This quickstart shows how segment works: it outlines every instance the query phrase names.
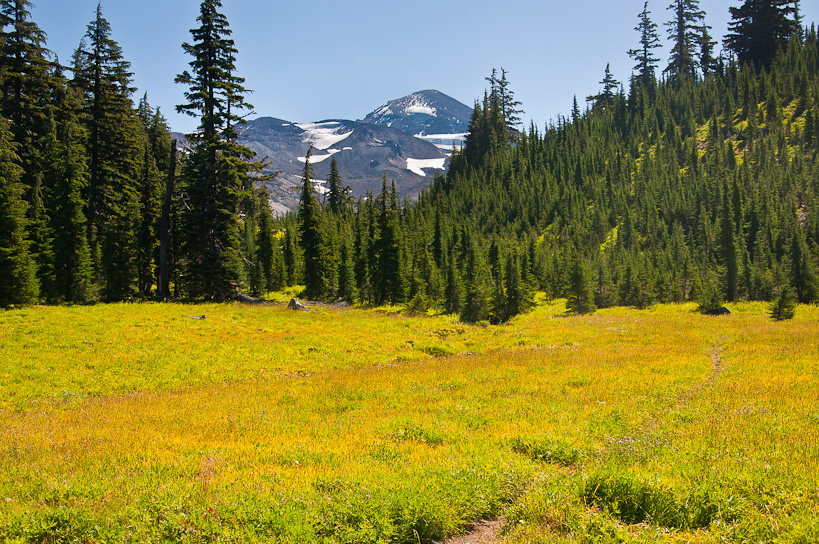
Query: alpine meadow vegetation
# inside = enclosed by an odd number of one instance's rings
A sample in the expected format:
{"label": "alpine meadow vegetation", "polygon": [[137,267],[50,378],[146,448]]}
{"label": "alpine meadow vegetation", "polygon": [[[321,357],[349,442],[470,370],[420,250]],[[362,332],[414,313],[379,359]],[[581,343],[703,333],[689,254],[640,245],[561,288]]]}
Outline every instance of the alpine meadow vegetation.
{"label": "alpine meadow vegetation", "polygon": [[501,542],[809,542],[816,539],[817,435],[819,408],[816,401],[819,315],[815,306],[800,306],[793,320],[771,321],[765,303],[739,303],[729,318],[701,315],[693,304],[657,305],[645,310],[612,308],[585,315],[565,315],[563,301],[539,302],[535,309],[494,328],[464,324],[447,317],[405,317],[389,311],[318,307],[317,313],[293,312],[281,305],[205,304],[115,304],[86,307],[43,306],[0,313],[0,501],[0,540],[11,542],[416,542],[436,542],[465,531],[476,520],[505,515]]}

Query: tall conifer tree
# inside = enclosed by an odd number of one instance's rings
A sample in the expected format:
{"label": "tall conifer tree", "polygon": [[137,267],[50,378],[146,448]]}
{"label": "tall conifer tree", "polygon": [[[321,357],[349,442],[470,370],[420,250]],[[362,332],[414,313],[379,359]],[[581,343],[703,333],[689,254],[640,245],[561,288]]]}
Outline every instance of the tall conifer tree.
{"label": "tall conifer tree", "polygon": [[598,94],[587,97],[587,102],[591,102],[594,109],[600,110],[604,110],[614,105],[617,94],[617,90],[621,83],[613,77],[610,68],[610,64],[607,64],[605,71],[604,78],[600,83],[602,86],[602,91]]}
{"label": "tall conifer tree", "polygon": [[668,30],[668,36],[672,46],[669,62],[665,72],[672,83],[677,83],[687,80],[692,80],[696,78],[698,65],[696,59],[697,47],[701,42],[703,23],[705,13],[699,7],[699,0],[674,0],[667,8],[673,12],[673,18],[666,23]]}
{"label": "tall conifer tree", "polygon": [[140,101],[137,111],[138,118],[143,129],[140,142],[141,152],[138,162],[138,180],[139,223],[137,235],[137,269],[139,293],[143,296],[149,295],[152,288],[157,279],[156,271],[158,264],[159,239],[158,235],[161,212],[161,200],[165,182],[161,168],[165,163],[168,152],[166,145],[171,139],[160,113],[149,105],[146,94]]}
{"label": "tall conifer tree", "polygon": [[138,224],[137,168],[140,130],[131,99],[132,93],[130,63],[123,58],[121,47],[111,38],[111,28],[98,4],[94,20],[88,26],[86,34],[74,56],[74,85],[83,95],[82,115],[88,134],[87,148],[89,169],[88,203],[89,241],[98,277],[102,282],[106,298],[113,301],[131,295],[136,276],[136,228]]}
{"label": "tall conifer tree", "polygon": [[26,189],[25,198],[31,203],[35,187],[41,182],[40,178],[45,167],[42,163],[42,143],[40,139],[46,137],[48,128],[47,109],[52,100],[55,87],[61,83],[56,78],[55,65],[50,59],[52,54],[46,47],[46,35],[30,17],[31,2],[27,0],[0,0],[0,113],[9,121],[13,139],[20,145],[17,152],[23,169],[21,179]]}
{"label": "tall conifer tree", "polygon": [[88,174],[85,151],[86,133],[78,119],[79,99],[73,91],[68,91],[55,109],[57,113],[50,116],[51,129],[44,151],[49,168],[45,171],[46,182],[51,189],[49,196],[50,223],[49,228],[53,236],[52,249],[52,261],[49,267],[49,280],[45,286],[45,294],[50,301],[76,303],[88,302],[94,295],[93,286],[93,264],[87,237],[87,219],[85,215],[85,192],[88,182]]}
{"label": "tall conifer tree", "polygon": [[45,141],[49,136],[48,112],[63,81],[59,76],[56,63],[52,62],[52,53],[46,49],[46,35],[30,17],[31,3],[27,0],[0,0],[0,112],[9,122],[13,139],[18,145],[16,150],[22,169],[20,180],[24,187],[23,198],[27,202],[28,236],[32,243],[30,249],[37,263],[38,277],[44,287],[50,283],[49,272],[52,259],[48,211],[45,206],[49,196],[44,173],[49,166],[44,154]]}
{"label": "tall conifer tree", "polygon": [[328,205],[332,213],[336,214],[340,214],[346,204],[346,198],[345,191],[341,184],[341,178],[335,157],[332,157],[330,167],[330,172],[327,180],[328,184]]}
{"label": "tall conifer tree", "polygon": [[639,19],[638,26],[634,28],[640,35],[639,48],[629,50],[628,55],[637,63],[634,67],[636,73],[633,77],[643,88],[652,89],[655,82],[655,70],[659,60],[655,55],[654,50],[660,47],[660,40],[657,30],[657,24],[650,20],[650,13],[648,9],[648,2],[646,1],[642,12],[638,15]]}
{"label": "tall conifer tree", "polygon": [[388,189],[387,180],[385,173],[382,183],[382,190],[378,197],[379,214],[378,219],[378,234],[375,246],[376,258],[375,291],[377,303],[394,303],[403,302],[406,295],[406,285],[405,270],[402,259],[402,246],[398,199],[394,182]]}
{"label": "tall conifer tree", "polygon": [[581,314],[594,312],[596,308],[594,300],[594,286],[588,265],[576,249],[571,258],[568,281],[568,290],[566,306],[567,310],[573,313]]}
{"label": "tall conifer tree", "polygon": [[191,56],[190,69],[177,76],[176,82],[188,86],[185,96],[187,103],[177,106],[177,111],[199,118],[199,130],[191,140],[191,151],[182,171],[187,185],[188,209],[183,218],[187,289],[191,295],[208,299],[224,300],[232,296],[242,285],[243,268],[239,252],[239,230],[238,211],[242,190],[246,187],[250,165],[246,161],[254,155],[251,150],[236,143],[236,125],[245,122],[237,113],[252,107],[243,100],[247,92],[242,78],[235,75],[236,49],[226,17],[218,11],[222,6],[221,0],[205,0],[200,4],[199,26],[191,30],[193,41],[182,45],[184,51]]}
{"label": "tall conifer tree", "polygon": [[791,284],[794,289],[797,301],[801,303],[812,303],[819,300],[819,273],[816,262],[807,245],[805,233],[797,223],[794,227],[794,231],[790,242],[789,255],[791,267]]}
{"label": "tall conifer tree", "polygon": [[23,198],[24,186],[19,180],[23,170],[18,166],[19,158],[15,152],[16,143],[12,142],[12,137],[6,120],[0,116],[0,279],[0,307],[16,304],[26,304],[36,302],[39,294],[39,284],[37,280],[35,262],[29,251],[30,242],[26,235],[27,220],[25,216],[27,205]]}
{"label": "tall conifer tree", "polygon": [[491,75],[485,79],[490,83],[490,101],[496,105],[506,130],[507,138],[510,143],[514,141],[519,133],[519,127],[521,124],[520,114],[524,113],[520,108],[521,102],[515,99],[510,83],[507,77],[508,71],[501,67],[501,75],[499,79],[497,76],[497,70],[493,69]]}
{"label": "tall conifer tree", "polygon": [[285,280],[281,276],[281,254],[273,230],[273,217],[266,185],[263,183],[258,193],[259,225],[258,248],[257,256],[264,279],[264,290],[269,291],[282,288]]}
{"label": "tall conifer tree", "polygon": [[325,227],[317,192],[314,185],[313,167],[310,163],[312,152],[312,147],[306,153],[298,215],[301,246],[303,252],[304,270],[305,296],[311,300],[319,300],[325,297],[327,288],[327,275],[326,271],[327,245]]}

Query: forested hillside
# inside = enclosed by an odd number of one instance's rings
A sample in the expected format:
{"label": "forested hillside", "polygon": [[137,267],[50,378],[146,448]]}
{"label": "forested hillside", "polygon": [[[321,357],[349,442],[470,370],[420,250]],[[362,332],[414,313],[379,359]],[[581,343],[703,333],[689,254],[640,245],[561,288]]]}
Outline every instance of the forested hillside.
{"label": "forested hillside", "polygon": [[[819,164],[819,50],[815,28],[804,29],[796,2],[749,0],[731,10],[732,21],[720,56],[696,0],[675,0],[668,9],[669,63],[659,72],[659,34],[647,4],[637,18],[633,76],[621,84],[606,66],[599,93],[546,127],[520,127],[520,108],[505,70],[491,72],[486,95],[476,102],[465,147],[453,153],[449,173],[437,176],[415,204],[400,203],[394,184],[385,177],[381,191],[352,202],[336,163],[332,160],[326,196],[317,193],[309,161],[304,168],[299,213],[275,219],[249,150],[238,141],[246,90],[235,70],[236,51],[219,0],[203,0],[192,42],[182,47],[194,60],[176,80],[190,89],[178,110],[200,118],[200,128],[182,153],[177,153],[162,115],[145,98],[134,104],[130,68],[99,8],[69,66],[61,65],[47,49],[44,33],[30,20],[28,0],[1,0],[0,5],[0,174],[0,305],[123,300],[138,297],[225,300],[243,292],[259,296],[287,285],[304,285],[306,298],[369,304],[406,303],[412,312],[435,307],[470,321],[501,322],[531,306],[535,290],[567,299],[570,311],[583,312],[614,305],[644,307],[656,302],[699,300],[705,310],[736,299],[770,300],[790,291],[803,304],[819,301]],[[211,38],[223,49],[208,50]]]}
{"label": "forested hillside", "polygon": [[[476,106],[466,147],[454,157],[448,175],[437,178],[415,207],[400,208],[387,181],[380,196],[360,201],[348,215],[324,212],[327,234],[322,246],[303,241],[306,255],[319,251],[352,257],[325,272],[324,283],[308,283],[308,297],[357,297],[339,278],[353,267],[360,301],[376,304],[409,301],[412,309],[436,303],[468,320],[502,320],[527,308],[535,288],[553,297],[567,297],[571,310],[584,311],[615,305],[644,306],[657,302],[700,300],[705,308],[740,299],[770,300],[789,286],[801,303],[815,302],[819,296],[817,261],[819,254],[819,216],[817,212],[819,128],[819,53],[815,28],[804,33],[796,26],[773,43],[775,56],[768,51],[749,56],[737,45],[737,56],[715,60],[700,34],[694,34],[698,49],[685,48],[659,79],[654,75],[656,31],[646,8],[640,17],[640,48],[629,53],[638,61],[626,93],[607,68],[600,94],[588,98],[589,107],[582,112],[575,101],[571,117],[557,119],[542,133],[534,125],[526,132],[515,130],[516,102],[505,77],[492,73],[489,92]],[[684,25],[708,34],[695,18],[681,10]],[[745,32],[738,9],[733,31]],[[794,22],[787,7],[780,9],[783,22]],[[307,215],[305,206],[298,218],[302,226]]]}

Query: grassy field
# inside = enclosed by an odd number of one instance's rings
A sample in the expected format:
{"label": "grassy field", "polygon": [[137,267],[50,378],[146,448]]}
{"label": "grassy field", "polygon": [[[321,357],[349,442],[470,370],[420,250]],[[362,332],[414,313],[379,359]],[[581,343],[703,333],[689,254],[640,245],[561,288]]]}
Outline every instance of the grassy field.
{"label": "grassy field", "polygon": [[559,301],[498,327],[467,326],[442,317],[408,318],[386,311],[322,308],[316,313],[295,313],[276,306],[143,304],[27,308],[0,314],[0,542],[432,542],[466,531],[475,520],[505,516],[500,541],[510,544],[529,542],[760,542],[815,543],[819,534],[819,308],[802,306],[792,322],[770,322],[763,304],[738,304],[729,318],[703,317],[690,305],[658,306],[645,311],[617,309],[567,318]]}

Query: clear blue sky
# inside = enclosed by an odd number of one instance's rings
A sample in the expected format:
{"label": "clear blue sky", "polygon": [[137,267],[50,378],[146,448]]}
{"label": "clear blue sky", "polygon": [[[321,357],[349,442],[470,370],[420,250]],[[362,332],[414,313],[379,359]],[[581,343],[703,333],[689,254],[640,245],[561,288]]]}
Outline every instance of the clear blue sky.
{"label": "clear blue sky", "polygon": [[[310,1],[222,0],[238,50],[238,74],[246,78],[246,87],[255,91],[250,100],[259,116],[273,116],[300,123],[331,118],[359,119],[383,103],[419,90],[435,88],[469,105],[485,91],[485,78],[493,67],[506,67],[515,96],[523,102],[524,120],[532,119],[542,128],[547,121],[568,113],[575,93],[582,107],[586,96],[597,92],[607,62],[618,80],[627,81],[634,63],[625,52],[637,45],[638,35],[633,29],[644,0],[505,0],[416,0],[409,2],[390,0]],[[197,120],[176,114],[174,106],[182,102],[184,87],[172,83],[176,75],[187,68],[188,59],[179,45],[188,40],[199,9],[199,0],[102,0],[103,14],[112,26],[112,37],[122,46],[125,58],[131,62],[138,97],[148,90],[150,103],[160,107],[175,131],[193,130]],[[33,18],[48,35],[48,46],[67,64],[93,18],[98,0],[33,0]],[[741,0],[700,0],[713,36],[721,41],[730,17],[728,8]],[[670,0],[651,0],[648,7],[664,38]],[[805,22],[819,21],[819,2],[811,1],[801,3]],[[667,57],[667,46],[660,55]]]}

